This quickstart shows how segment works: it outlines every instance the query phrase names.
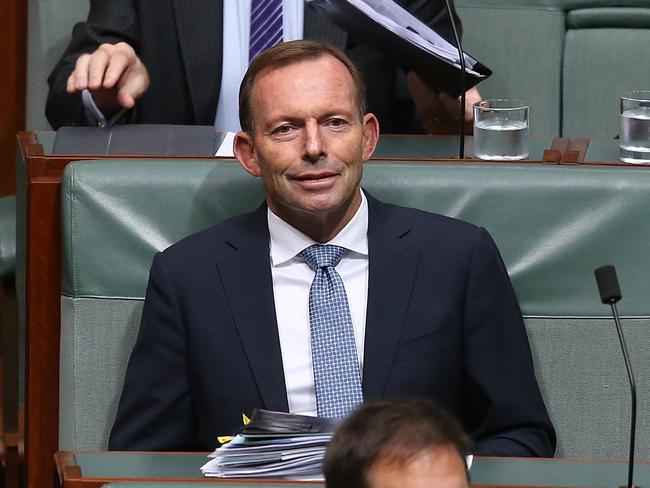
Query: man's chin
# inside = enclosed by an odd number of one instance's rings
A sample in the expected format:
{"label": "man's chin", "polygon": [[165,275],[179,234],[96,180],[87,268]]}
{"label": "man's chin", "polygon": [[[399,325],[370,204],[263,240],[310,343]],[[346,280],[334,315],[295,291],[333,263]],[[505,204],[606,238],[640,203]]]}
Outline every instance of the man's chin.
{"label": "man's chin", "polygon": [[320,216],[325,216],[339,212],[345,212],[345,209],[348,207],[347,202],[343,203],[338,199],[334,199],[327,195],[312,195],[311,197],[292,202],[288,202],[279,206],[271,206],[272,210],[279,215],[283,214],[309,216],[316,219]]}

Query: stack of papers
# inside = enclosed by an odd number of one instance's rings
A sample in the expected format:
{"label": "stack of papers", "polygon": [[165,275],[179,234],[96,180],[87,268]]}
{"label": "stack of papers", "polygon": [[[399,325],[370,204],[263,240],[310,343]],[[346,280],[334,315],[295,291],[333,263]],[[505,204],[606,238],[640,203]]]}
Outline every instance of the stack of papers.
{"label": "stack of papers", "polygon": [[306,481],[322,481],[323,477],[321,465],[327,445],[331,439],[333,433],[316,433],[312,434],[239,434],[231,441],[216,449],[209,457],[213,458],[200,468],[203,474],[210,477],[239,478],[279,478]]}

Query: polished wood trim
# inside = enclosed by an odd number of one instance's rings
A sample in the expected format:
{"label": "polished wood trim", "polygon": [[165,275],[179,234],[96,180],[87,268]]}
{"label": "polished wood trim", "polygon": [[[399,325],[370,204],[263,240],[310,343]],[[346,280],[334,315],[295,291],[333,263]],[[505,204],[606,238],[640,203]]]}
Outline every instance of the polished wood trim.
{"label": "polished wood trim", "polygon": [[0,80],[0,195],[8,195],[15,194],[16,173],[15,168],[15,136],[18,131],[25,129],[26,69],[27,23],[27,2],[23,0],[3,0],[2,14],[0,18],[0,65],[3,69]]}
{"label": "polished wood trim", "polygon": [[585,138],[574,138],[570,139],[569,148],[565,153],[562,159],[562,163],[575,163],[584,162],[588,148],[589,144],[589,139]]}
{"label": "polished wood trim", "polygon": [[60,225],[60,180],[49,176],[41,177],[28,172],[26,278],[26,363],[25,408],[26,414],[25,437],[25,450],[27,486],[31,488],[52,486],[52,454],[58,448],[58,383],[60,307],[61,230]]}

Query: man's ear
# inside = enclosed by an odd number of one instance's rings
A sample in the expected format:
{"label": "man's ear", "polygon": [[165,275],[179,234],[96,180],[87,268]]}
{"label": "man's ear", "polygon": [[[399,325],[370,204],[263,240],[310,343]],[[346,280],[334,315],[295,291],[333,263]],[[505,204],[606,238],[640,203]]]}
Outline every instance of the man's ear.
{"label": "man's ear", "polygon": [[253,139],[249,133],[241,131],[235,135],[233,147],[234,153],[236,157],[244,169],[250,174],[257,177],[261,176],[261,170],[256,160]]}
{"label": "man's ear", "polygon": [[363,160],[366,161],[370,159],[375,150],[378,141],[379,133],[379,123],[375,115],[371,113],[367,113],[364,117],[363,138]]}

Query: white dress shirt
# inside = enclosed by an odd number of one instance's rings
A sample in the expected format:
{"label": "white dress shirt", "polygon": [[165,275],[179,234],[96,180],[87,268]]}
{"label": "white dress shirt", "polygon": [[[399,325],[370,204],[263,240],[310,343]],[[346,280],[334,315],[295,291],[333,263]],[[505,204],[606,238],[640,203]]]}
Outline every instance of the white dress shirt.
{"label": "white dress shirt", "polygon": [[[268,209],[268,224],[270,235],[270,251],[274,298],[289,410],[289,412],[315,416],[317,412],[311,350],[309,312],[309,291],[315,274],[298,254],[304,249],[318,243],[282,220]],[[346,252],[336,268],[344,283],[350,309],[361,372],[363,367],[363,360],[368,287],[368,208],[366,199],[362,192],[362,202],[351,221],[328,243],[346,248]]]}
{"label": "white dress shirt", "polygon": [[[215,129],[219,131],[239,131],[240,127],[238,115],[238,96],[240,84],[249,64],[249,45],[251,0],[223,0],[222,78],[218,104],[215,120]],[[283,41],[301,39],[303,34],[304,0],[283,0]]]}

